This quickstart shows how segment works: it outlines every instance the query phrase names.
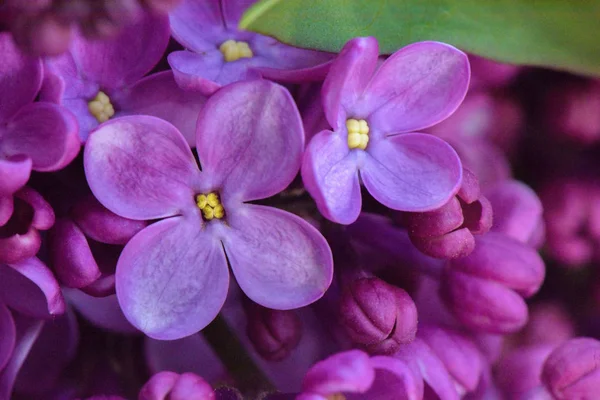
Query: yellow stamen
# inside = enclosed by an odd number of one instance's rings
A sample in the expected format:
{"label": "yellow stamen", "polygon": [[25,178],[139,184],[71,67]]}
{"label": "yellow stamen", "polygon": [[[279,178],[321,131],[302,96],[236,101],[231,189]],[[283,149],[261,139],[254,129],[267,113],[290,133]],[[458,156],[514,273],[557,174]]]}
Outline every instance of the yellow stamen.
{"label": "yellow stamen", "polygon": [[101,123],[106,121],[112,117],[115,113],[114,108],[110,101],[110,99],[103,91],[99,91],[95,98],[91,100],[88,104],[88,109],[93,116]]}
{"label": "yellow stamen", "polygon": [[249,46],[247,42],[241,41],[237,41],[230,39],[221,44],[219,48],[224,57],[226,62],[236,61],[242,58],[253,58],[253,53]]}
{"label": "yellow stamen", "polygon": [[348,142],[348,147],[351,149],[360,149],[365,150],[368,144],[369,140],[369,128],[368,124],[366,120],[348,119],[346,123],[348,134],[347,138]]}
{"label": "yellow stamen", "polygon": [[211,192],[207,194],[200,194],[196,196],[196,203],[197,207],[201,210],[204,220],[209,221],[213,219],[221,219],[225,216],[225,212],[224,208],[220,202],[218,194],[214,192]]}

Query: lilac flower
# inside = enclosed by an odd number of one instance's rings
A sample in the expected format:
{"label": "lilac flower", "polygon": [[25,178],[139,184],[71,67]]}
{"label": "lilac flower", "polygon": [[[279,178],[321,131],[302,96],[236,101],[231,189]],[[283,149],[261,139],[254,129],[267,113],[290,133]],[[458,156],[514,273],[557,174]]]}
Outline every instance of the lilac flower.
{"label": "lilac flower", "polygon": [[77,124],[71,113],[59,106],[44,102],[33,102],[41,86],[43,73],[41,60],[23,55],[15,46],[9,34],[2,33],[0,37],[0,51],[4,60],[0,65],[0,220],[6,214],[3,209],[8,201],[6,197],[11,195],[26,183],[32,170],[41,171],[53,171],[63,168],[74,158],[79,150],[77,143]]}
{"label": "lilac flower", "polygon": [[168,61],[173,70],[178,84],[185,90],[196,90],[209,95],[220,87],[236,81],[261,77],[272,79],[293,82],[322,79],[327,72],[332,54],[292,47],[279,42],[273,38],[238,29],[237,25],[243,13],[256,0],[183,0],[181,4],[170,13],[171,30],[174,38],[188,50],[172,52],[168,57]]}
{"label": "lilac flower", "polygon": [[163,371],[156,374],[144,385],[140,391],[138,399],[141,400],[215,400],[215,395],[211,386],[200,377],[192,373],[185,373],[180,375],[176,373],[167,371]]}
{"label": "lilac flower", "polygon": [[84,143],[90,132],[102,122],[114,117],[133,114],[153,115],[173,123],[184,135],[190,144],[194,142],[193,138],[197,114],[205,100],[203,95],[196,93],[186,93],[177,86],[170,71],[160,72],[141,79],[161,58],[166,48],[169,38],[168,20],[166,16],[144,15],[139,20],[123,29],[116,37],[99,41],[76,36],[68,52],[59,57],[51,58],[46,61],[47,72],[41,94],[41,98],[62,105],[70,110],[76,116],[80,126],[80,139]]}
{"label": "lilac flower", "polygon": [[283,88],[267,81],[252,81],[228,86],[209,98],[198,118],[197,145],[202,171],[200,173],[187,143],[174,126],[157,118],[146,116],[123,117],[103,124],[90,138],[85,150],[84,165],[91,191],[105,207],[123,217],[137,220],[164,219],[142,230],[125,247],[119,259],[116,274],[116,292],[125,315],[133,325],[152,337],[160,339],[173,339],[187,336],[205,327],[217,314],[225,301],[229,284],[228,260],[241,288],[251,300],[266,307],[276,309],[293,309],[312,303],[324,293],[332,280],[332,255],[327,243],[317,230],[299,217],[273,208],[244,203],[274,195],[284,189],[296,175],[303,149],[303,133],[299,114],[288,92]]}
{"label": "lilac flower", "polygon": [[422,42],[405,47],[392,55],[375,71],[378,59],[378,44],[374,37],[354,39],[348,42],[332,66],[323,86],[323,109],[333,131],[323,131],[313,137],[307,148],[302,167],[302,178],[307,189],[316,201],[321,214],[335,222],[349,224],[356,220],[361,210],[360,179],[372,196],[386,206],[401,211],[427,211],[440,207],[456,194],[461,184],[462,172],[460,160],[455,152],[448,144],[434,136],[415,133],[410,133],[438,123],[449,116],[460,104],[465,95],[469,80],[469,65],[466,55],[451,46],[436,42]]}

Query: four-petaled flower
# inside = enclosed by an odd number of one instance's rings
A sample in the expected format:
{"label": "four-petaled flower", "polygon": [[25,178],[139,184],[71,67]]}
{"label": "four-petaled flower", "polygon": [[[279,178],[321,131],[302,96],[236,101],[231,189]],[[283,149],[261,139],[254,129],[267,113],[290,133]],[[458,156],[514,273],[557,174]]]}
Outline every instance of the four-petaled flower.
{"label": "four-petaled flower", "polygon": [[84,167],[91,191],[106,208],[123,217],[141,220],[163,219],[138,232],[125,247],[118,262],[116,273],[116,292],[124,313],[131,323],[153,338],[174,339],[190,335],[205,327],[219,312],[227,295],[229,280],[228,261],[241,289],[254,301],[271,309],[293,309],[312,303],[323,295],[332,280],[332,254],[324,238],[314,227],[299,217],[281,210],[247,202],[272,196],[289,185],[299,170],[304,144],[304,136],[300,115],[289,93],[283,87],[265,80],[256,80],[232,84],[215,93],[206,103],[198,118],[197,131],[197,148],[202,170],[198,170],[196,162],[183,136],[169,123],[150,116],[126,116],[106,122],[90,135],[84,154]]}

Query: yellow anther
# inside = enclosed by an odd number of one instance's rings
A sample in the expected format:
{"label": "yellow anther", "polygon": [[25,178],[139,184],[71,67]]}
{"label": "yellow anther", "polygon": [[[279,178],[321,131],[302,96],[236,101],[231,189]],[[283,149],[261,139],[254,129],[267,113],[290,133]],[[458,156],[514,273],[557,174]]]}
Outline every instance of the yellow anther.
{"label": "yellow anther", "polygon": [[109,97],[103,92],[99,91],[95,98],[91,100],[88,104],[88,109],[92,115],[96,118],[98,122],[104,122],[111,118],[115,113],[114,108],[110,101]]}
{"label": "yellow anther", "polygon": [[367,121],[362,119],[361,120],[351,119],[346,120],[346,125],[348,134],[347,138],[348,142],[348,147],[351,149],[360,149],[365,150],[368,144],[369,140],[369,127]]}
{"label": "yellow anther", "polygon": [[219,49],[223,55],[226,62],[236,61],[242,58],[253,58],[253,53],[249,46],[247,42],[237,41],[230,39],[221,44]]}
{"label": "yellow anther", "polygon": [[215,218],[217,219],[221,219],[225,216],[225,212],[224,208],[220,202],[218,194],[214,192],[211,192],[207,194],[200,194],[196,196],[196,203],[199,209],[201,210],[204,220],[209,221]]}

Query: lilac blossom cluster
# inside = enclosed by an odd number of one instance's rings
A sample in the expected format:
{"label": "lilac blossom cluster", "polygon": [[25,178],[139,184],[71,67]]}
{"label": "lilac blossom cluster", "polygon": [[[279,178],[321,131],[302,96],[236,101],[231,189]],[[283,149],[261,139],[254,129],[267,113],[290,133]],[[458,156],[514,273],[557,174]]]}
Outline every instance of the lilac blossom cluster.
{"label": "lilac blossom cluster", "polygon": [[589,267],[600,260],[600,184],[595,144],[600,142],[600,83],[588,79],[494,63],[437,41],[417,42],[382,56],[375,37],[351,38],[337,54],[293,47],[266,36],[238,29],[239,19],[254,0],[34,1],[7,1],[2,10],[0,85],[0,399],[219,400],[463,399],[594,400],[600,396],[600,283]]}

